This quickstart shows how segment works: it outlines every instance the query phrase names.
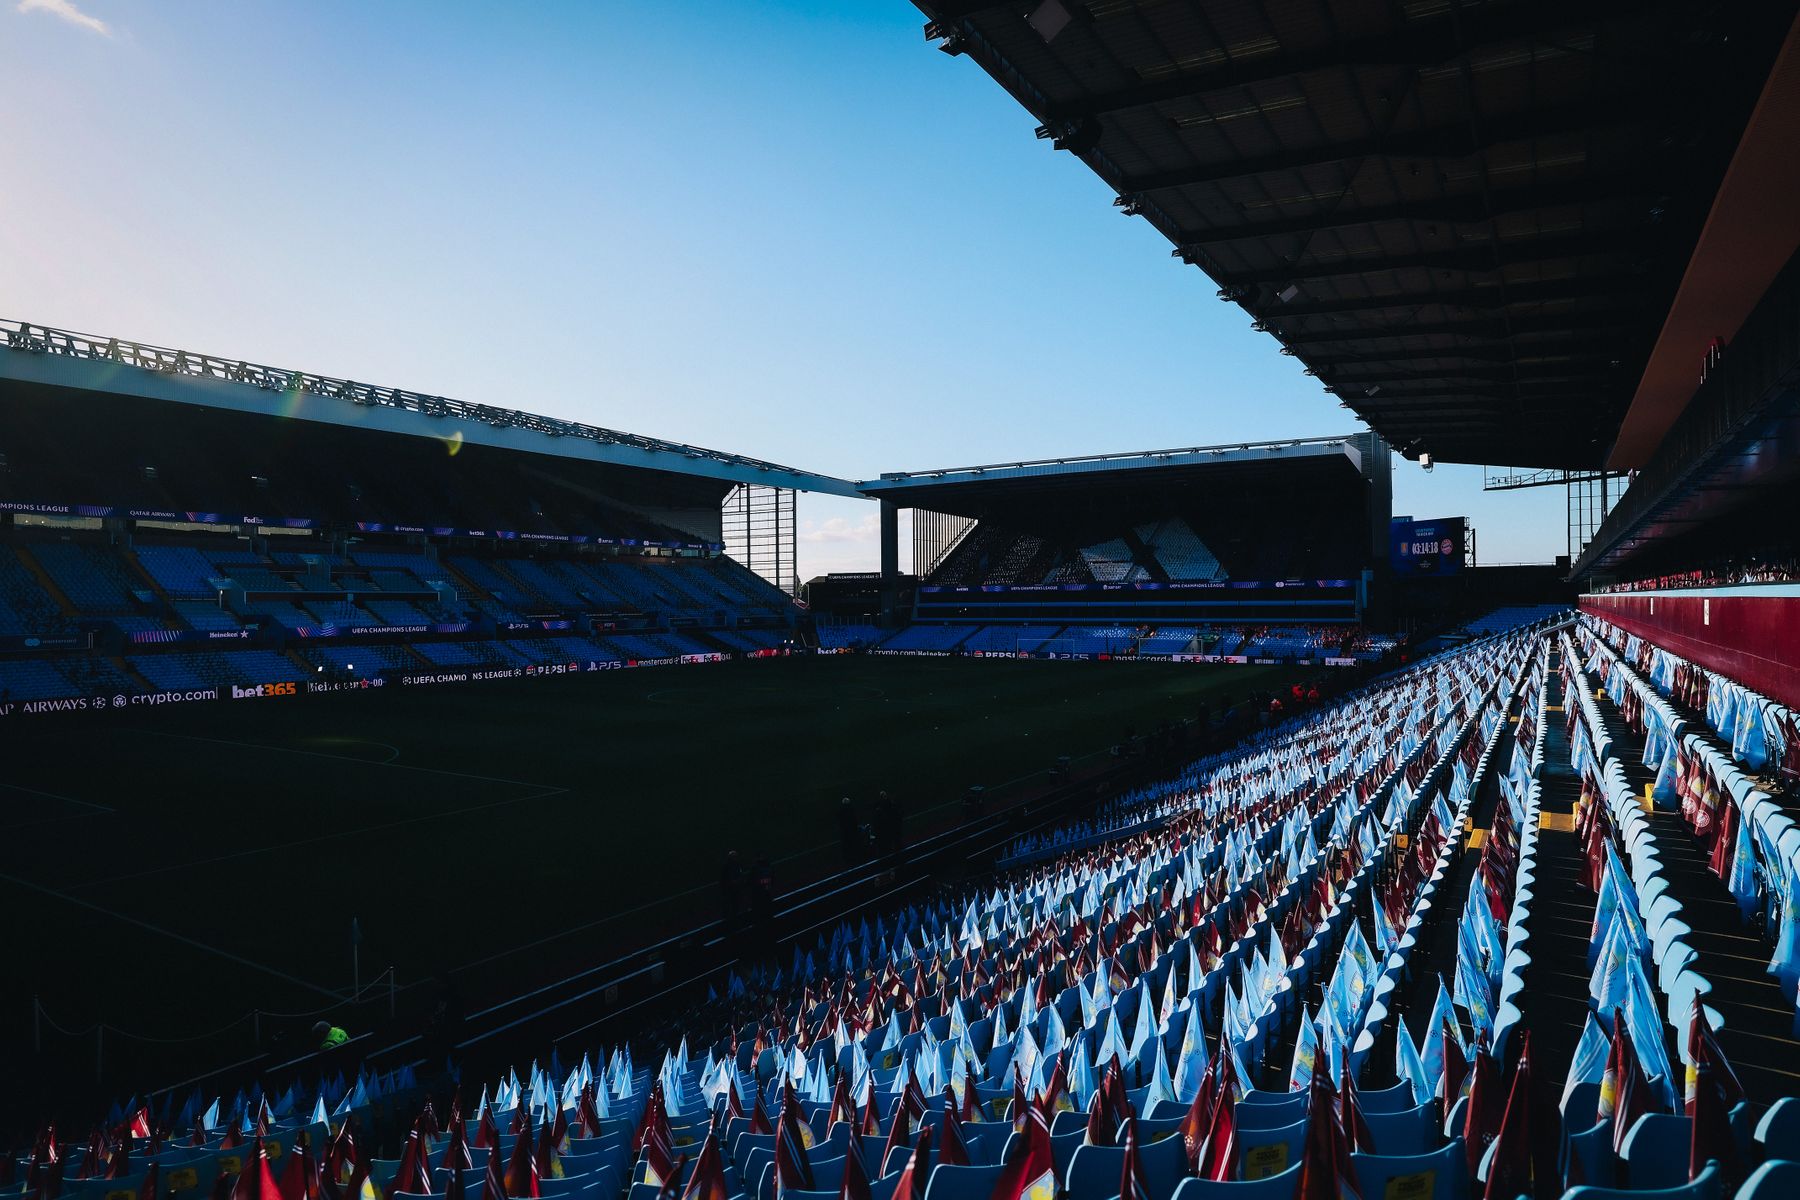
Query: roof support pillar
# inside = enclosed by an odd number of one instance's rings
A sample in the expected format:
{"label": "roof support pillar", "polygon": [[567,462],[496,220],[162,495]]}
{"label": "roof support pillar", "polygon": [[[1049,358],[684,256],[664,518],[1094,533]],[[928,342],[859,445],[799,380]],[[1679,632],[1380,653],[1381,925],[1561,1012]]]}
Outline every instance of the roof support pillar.
{"label": "roof support pillar", "polygon": [[894,501],[883,499],[879,502],[880,603],[881,623],[885,628],[896,624],[899,588],[899,540],[898,515],[901,507]]}

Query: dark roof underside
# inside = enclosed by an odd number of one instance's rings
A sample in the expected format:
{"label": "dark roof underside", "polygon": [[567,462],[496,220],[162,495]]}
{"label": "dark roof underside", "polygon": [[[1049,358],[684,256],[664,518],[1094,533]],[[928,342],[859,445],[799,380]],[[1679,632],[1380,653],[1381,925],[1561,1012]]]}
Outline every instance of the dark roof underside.
{"label": "dark roof underside", "polygon": [[941,46],[975,59],[1042,123],[1038,135],[1076,153],[1118,193],[1121,208],[1150,221],[1354,410],[1406,454],[1427,451],[1442,461],[1597,468],[1616,435],[1722,176],[1797,7],[1793,0],[1747,3],[1485,0],[917,0]]}
{"label": "dark roof underside", "polygon": [[[962,479],[938,484],[913,484],[887,497],[903,501],[907,506],[979,519],[1002,519],[1024,524],[1045,520],[1045,514],[1100,513],[1164,514],[1207,494],[1242,494],[1265,490],[1282,495],[1301,492],[1360,498],[1364,482],[1352,461],[1341,455],[1293,460],[1267,460],[1044,475],[1015,478]],[[868,494],[880,498],[884,495],[876,486]]]}

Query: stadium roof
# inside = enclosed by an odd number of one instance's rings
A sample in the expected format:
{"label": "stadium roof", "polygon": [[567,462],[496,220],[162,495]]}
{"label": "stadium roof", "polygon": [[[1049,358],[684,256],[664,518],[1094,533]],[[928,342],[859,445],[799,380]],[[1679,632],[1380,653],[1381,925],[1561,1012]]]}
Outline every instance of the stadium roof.
{"label": "stadium roof", "polygon": [[1557,467],[1600,467],[1618,435],[1729,163],[1797,10],[1793,0],[1717,5],[1639,0],[916,0],[940,49],[973,58],[1039,120],[1038,136],[1077,155],[1117,193],[1116,206],[1150,222],[1330,389],[1404,453],[1450,461]]}
{"label": "stadium roof", "polygon": [[492,446],[499,448],[744,484],[754,484],[857,497],[861,494],[849,481],[724,452],[529,413],[343,379],[0,319],[6,345],[0,351],[0,379],[163,400]]}
{"label": "stadium roof", "polygon": [[1161,488],[1181,488],[1263,480],[1277,474],[1289,480],[1304,477],[1349,482],[1360,477],[1363,456],[1347,437],[1331,437],[1264,443],[1185,448],[1063,458],[922,471],[884,473],[880,479],[857,484],[864,495],[906,507],[976,517],[1022,502],[1075,495],[1092,502],[1123,494],[1136,498]]}

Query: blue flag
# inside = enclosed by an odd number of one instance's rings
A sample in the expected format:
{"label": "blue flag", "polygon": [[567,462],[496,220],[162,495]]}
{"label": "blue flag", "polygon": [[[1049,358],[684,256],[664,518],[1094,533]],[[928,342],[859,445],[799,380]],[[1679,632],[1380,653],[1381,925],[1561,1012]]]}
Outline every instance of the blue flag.
{"label": "blue flag", "polygon": [[1771,885],[1780,893],[1780,923],[1776,946],[1768,970],[1779,978],[1784,992],[1791,1000],[1795,996],[1796,981],[1800,979],[1800,881],[1793,863],[1773,862],[1769,869]]}
{"label": "blue flag", "polygon": [[1574,1089],[1580,1084],[1590,1082],[1598,1083],[1602,1081],[1610,1049],[1610,1041],[1591,1012],[1585,1018],[1584,1029],[1573,1056],[1559,1108],[1565,1108]]}
{"label": "blue flag", "polygon": [[1396,1075],[1399,1080],[1409,1083],[1412,1089],[1415,1104],[1425,1104],[1434,1097],[1434,1080],[1429,1074],[1402,1016],[1397,1015],[1396,1048]]}

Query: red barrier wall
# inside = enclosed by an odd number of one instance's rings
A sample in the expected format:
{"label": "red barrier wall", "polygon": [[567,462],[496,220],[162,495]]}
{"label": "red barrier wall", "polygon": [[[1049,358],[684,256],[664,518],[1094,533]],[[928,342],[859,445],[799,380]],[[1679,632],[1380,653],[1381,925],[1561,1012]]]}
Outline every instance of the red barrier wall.
{"label": "red barrier wall", "polygon": [[1719,673],[1792,708],[1800,708],[1800,595],[1735,595],[1729,588],[1653,594],[1613,594],[1582,596],[1580,607],[1658,646]]}

